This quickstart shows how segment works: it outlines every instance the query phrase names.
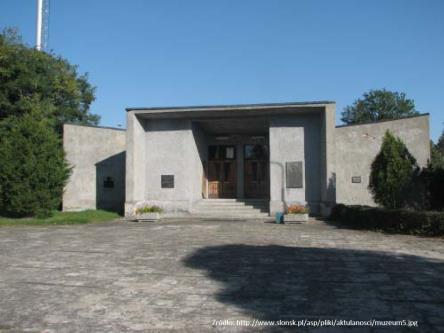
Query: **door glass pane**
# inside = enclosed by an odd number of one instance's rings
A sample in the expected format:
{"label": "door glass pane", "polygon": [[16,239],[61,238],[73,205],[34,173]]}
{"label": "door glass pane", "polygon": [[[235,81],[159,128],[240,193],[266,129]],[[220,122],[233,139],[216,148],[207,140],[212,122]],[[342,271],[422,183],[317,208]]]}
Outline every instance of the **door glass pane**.
{"label": "door glass pane", "polygon": [[226,151],[225,158],[228,159],[234,159],[234,147],[226,147]]}
{"label": "door glass pane", "polygon": [[218,162],[214,164],[215,168],[215,180],[220,180],[218,181],[222,180],[220,178],[221,172],[220,167],[220,163]]}
{"label": "door glass pane", "polygon": [[266,145],[258,144],[253,145],[249,144],[250,145],[245,145],[245,159],[249,159],[264,160],[268,159],[268,148]]}
{"label": "door glass pane", "polygon": [[230,162],[228,163],[224,163],[224,181],[231,182],[232,182],[234,177],[233,176],[232,163]]}
{"label": "door glass pane", "polygon": [[256,162],[251,162],[252,172],[252,181],[257,181],[258,179],[258,163]]}

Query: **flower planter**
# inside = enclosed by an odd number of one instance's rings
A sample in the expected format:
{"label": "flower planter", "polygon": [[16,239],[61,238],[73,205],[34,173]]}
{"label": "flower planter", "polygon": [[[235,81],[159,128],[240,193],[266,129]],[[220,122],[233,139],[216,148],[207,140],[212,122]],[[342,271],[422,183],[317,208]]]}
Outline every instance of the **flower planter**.
{"label": "flower planter", "polygon": [[302,213],[300,214],[285,214],[284,217],[284,222],[307,222],[308,220],[308,213]]}
{"label": "flower planter", "polygon": [[156,221],[160,219],[160,213],[158,212],[151,212],[149,213],[144,213],[137,215],[136,216],[137,221],[140,222],[151,222]]}

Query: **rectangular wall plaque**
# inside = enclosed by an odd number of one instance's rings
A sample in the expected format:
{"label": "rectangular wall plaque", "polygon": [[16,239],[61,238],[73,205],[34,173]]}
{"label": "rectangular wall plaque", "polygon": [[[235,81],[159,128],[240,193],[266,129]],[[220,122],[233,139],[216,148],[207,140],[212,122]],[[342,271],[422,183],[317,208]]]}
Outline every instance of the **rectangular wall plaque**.
{"label": "rectangular wall plaque", "polygon": [[174,175],[161,175],[161,188],[174,188]]}
{"label": "rectangular wall plaque", "polygon": [[352,176],[352,183],[361,183],[361,176]]}
{"label": "rectangular wall plaque", "polygon": [[302,161],[295,161],[293,162],[286,162],[286,187],[289,188],[303,188],[303,166]]}

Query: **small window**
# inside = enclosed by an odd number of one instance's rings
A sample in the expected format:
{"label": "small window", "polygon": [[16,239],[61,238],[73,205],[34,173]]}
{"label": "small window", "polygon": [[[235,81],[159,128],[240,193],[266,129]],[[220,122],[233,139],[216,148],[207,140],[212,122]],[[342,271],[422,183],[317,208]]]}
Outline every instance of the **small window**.
{"label": "small window", "polygon": [[234,147],[226,147],[225,154],[225,158],[228,159],[234,159]]}

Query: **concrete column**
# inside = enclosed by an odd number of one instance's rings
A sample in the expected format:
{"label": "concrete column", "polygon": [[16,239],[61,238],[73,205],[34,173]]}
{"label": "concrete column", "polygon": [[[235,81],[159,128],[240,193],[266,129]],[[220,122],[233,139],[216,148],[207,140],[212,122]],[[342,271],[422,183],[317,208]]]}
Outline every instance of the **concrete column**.
{"label": "concrete column", "polygon": [[145,192],[146,176],[145,172],[146,144],[146,134],[143,122],[144,121],[139,119],[134,111],[129,111],[127,114],[127,124],[126,147],[126,184],[125,215],[130,215],[134,213],[134,208],[137,202],[145,200]]}
{"label": "concrete column", "polygon": [[305,180],[302,188],[286,188],[285,169],[286,162],[295,161],[302,161],[305,169],[304,146],[304,128],[297,118],[290,118],[278,117],[272,119],[269,130],[270,176],[270,214],[283,211],[286,205],[297,203],[301,204],[305,204]]}
{"label": "concrete column", "polygon": [[237,198],[244,198],[245,194],[244,193],[244,176],[245,178],[244,171],[245,173],[244,164],[244,144],[239,142],[236,146],[236,156],[237,162],[236,160],[237,172]]}
{"label": "concrete column", "polygon": [[321,164],[322,168],[321,191],[321,214],[324,216],[328,216],[336,200],[336,183],[335,150],[335,120],[336,104],[328,104],[325,108],[322,125],[322,153]]}

